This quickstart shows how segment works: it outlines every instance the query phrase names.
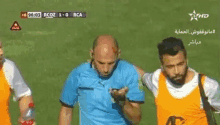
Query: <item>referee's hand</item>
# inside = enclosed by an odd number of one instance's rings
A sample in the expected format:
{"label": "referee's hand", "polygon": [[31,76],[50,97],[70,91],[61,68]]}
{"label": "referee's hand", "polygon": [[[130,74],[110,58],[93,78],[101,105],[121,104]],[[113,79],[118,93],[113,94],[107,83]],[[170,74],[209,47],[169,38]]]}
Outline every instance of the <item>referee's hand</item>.
{"label": "referee's hand", "polygon": [[128,92],[128,87],[124,87],[124,88],[118,90],[114,89],[110,89],[112,90],[110,91],[112,96],[115,100],[116,101],[125,101],[127,92]]}

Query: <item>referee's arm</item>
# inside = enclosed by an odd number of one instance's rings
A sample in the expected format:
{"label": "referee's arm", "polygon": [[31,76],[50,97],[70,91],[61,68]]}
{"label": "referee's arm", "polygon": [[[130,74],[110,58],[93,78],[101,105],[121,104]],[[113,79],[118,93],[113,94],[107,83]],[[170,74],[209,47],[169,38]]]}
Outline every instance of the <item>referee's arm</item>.
{"label": "referee's arm", "polygon": [[73,107],[67,105],[61,102],[62,105],[61,108],[59,116],[59,125],[70,125],[72,120],[73,111]]}
{"label": "referee's arm", "polygon": [[141,77],[142,78],[145,73],[145,71],[139,67],[137,66],[135,66],[135,67],[140,75]]}
{"label": "referee's arm", "polygon": [[76,102],[78,102],[78,96],[77,92],[78,84],[78,75],[76,69],[74,69],[69,75],[64,85],[61,95],[60,99],[61,105],[61,107],[59,117],[59,125],[69,125],[71,124],[73,112],[72,113],[73,109],[73,108]]}
{"label": "referee's arm", "polygon": [[141,79],[141,77],[144,73],[144,71],[138,71],[134,65],[131,67],[128,66],[127,71],[126,70],[127,76],[125,82],[126,82],[126,86],[127,86],[129,90],[127,92],[126,97],[126,101],[124,103],[123,109],[122,109],[125,115],[126,116],[127,116],[129,120],[131,120],[134,125],[135,123],[135,125],[140,123],[142,116],[141,108],[141,104],[143,104],[145,99],[145,94],[143,90],[142,89],[142,83],[140,83]]}
{"label": "referee's arm", "polygon": [[126,100],[124,104],[123,111],[126,117],[128,117],[129,121],[130,119],[134,125],[138,125],[140,123],[142,116],[141,107],[140,103],[132,102],[131,102],[127,100]]}

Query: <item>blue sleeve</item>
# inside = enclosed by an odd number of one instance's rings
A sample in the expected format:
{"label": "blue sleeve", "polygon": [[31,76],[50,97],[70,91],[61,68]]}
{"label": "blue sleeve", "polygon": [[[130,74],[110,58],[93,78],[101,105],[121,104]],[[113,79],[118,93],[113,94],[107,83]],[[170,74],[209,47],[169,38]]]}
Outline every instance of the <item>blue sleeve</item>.
{"label": "blue sleeve", "polygon": [[63,89],[61,95],[60,99],[61,103],[65,103],[64,104],[69,106],[72,107],[74,106],[77,101],[78,103],[78,95],[77,91],[78,87],[78,74],[75,68],[69,75],[66,81],[65,81]]}
{"label": "blue sleeve", "polygon": [[143,90],[143,85],[141,81],[141,76],[140,78],[139,74],[133,65],[126,68],[126,78],[125,76],[126,80],[126,84],[125,82],[126,86],[130,89],[129,90],[127,94],[127,97],[129,101],[140,102],[144,102],[145,100],[145,92]]}

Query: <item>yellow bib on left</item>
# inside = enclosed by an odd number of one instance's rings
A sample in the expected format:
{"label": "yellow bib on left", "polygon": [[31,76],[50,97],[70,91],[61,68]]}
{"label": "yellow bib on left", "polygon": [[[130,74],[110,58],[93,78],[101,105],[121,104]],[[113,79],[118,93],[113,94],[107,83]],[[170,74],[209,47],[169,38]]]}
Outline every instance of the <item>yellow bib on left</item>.
{"label": "yellow bib on left", "polygon": [[0,66],[0,125],[11,125],[9,111],[9,102],[10,94],[11,92],[10,87],[5,77],[2,66]]}

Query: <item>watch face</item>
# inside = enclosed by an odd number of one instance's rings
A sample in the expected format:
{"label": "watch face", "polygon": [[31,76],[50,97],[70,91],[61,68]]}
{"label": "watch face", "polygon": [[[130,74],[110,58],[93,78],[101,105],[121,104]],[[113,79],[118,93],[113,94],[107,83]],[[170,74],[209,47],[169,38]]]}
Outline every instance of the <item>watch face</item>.
{"label": "watch face", "polygon": [[111,88],[110,91],[110,93],[115,101],[117,102],[118,101],[125,101],[126,96],[114,96],[113,93],[115,90],[117,91],[121,89]]}
{"label": "watch face", "polygon": [[121,89],[113,88],[112,87],[113,92],[115,90],[119,90]]}

